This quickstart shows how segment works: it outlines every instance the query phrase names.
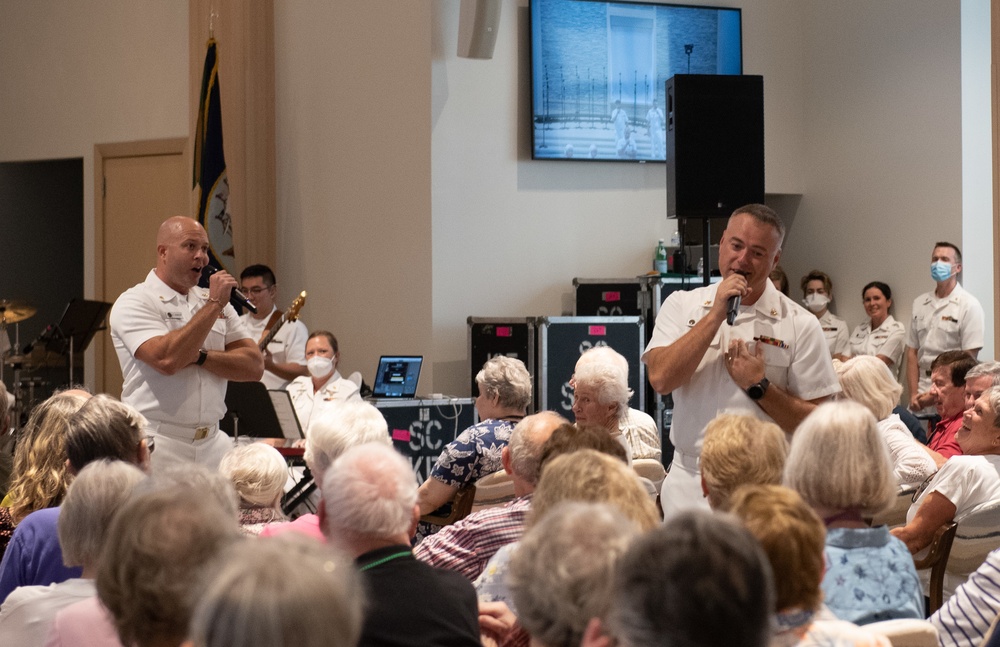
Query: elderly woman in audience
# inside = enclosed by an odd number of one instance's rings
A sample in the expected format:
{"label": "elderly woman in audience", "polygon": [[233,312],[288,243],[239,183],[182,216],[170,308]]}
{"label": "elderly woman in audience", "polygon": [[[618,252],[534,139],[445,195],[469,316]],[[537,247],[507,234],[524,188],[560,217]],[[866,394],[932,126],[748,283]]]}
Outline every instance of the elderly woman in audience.
{"label": "elderly woman in audience", "polygon": [[95,460],[101,459],[118,460],[133,464],[148,473],[150,468],[150,455],[154,448],[151,437],[144,432],[148,424],[144,416],[130,406],[109,395],[99,394],[91,398],[70,418],[66,440],[66,451],[71,473],[77,473],[86,465]]}
{"label": "elderly woman in audience", "polygon": [[328,547],[302,537],[286,536],[240,543],[220,559],[220,563],[211,574],[209,585],[196,606],[186,647],[256,647],[260,645],[293,645],[300,647],[354,646],[358,644],[362,622],[362,605],[364,597],[358,574],[347,559]]}
{"label": "elderly woman in audience", "polygon": [[97,597],[84,600],[63,609],[57,614],[48,643],[49,647],[66,647],[82,645],[116,645],[116,640],[128,647],[177,647],[186,639],[189,623],[201,591],[200,584],[206,568],[240,539],[235,492],[225,477],[200,465],[180,464],[159,471],[135,487],[133,493],[110,524],[98,562],[96,581]]}
{"label": "elderly woman in audience", "polygon": [[899,618],[924,618],[923,595],[912,557],[904,544],[890,534],[886,526],[869,527],[865,520],[889,506],[896,495],[897,487],[887,449],[871,412],[858,403],[846,401],[822,404],[802,422],[796,431],[785,470],[785,485],[797,491],[821,518],[827,527],[825,555],[828,567],[823,577],[822,588],[827,606],[838,618],[859,624]]}
{"label": "elderly woman in audience", "polygon": [[609,616],[593,619],[585,632],[582,647],[607,647],[610,643],[623,647],[661,647],[668,645],[699,647],[763,647],[769,643],[771,614],[774,603],[774,588],[767,558],[752,535],[730,517],[701,510],[680,512],[663,526],[635,540],[620,559],[613,575]]}
{"label": "elderly woman in audience", "polygon": [[22,431],[16,448],[10,490],[0,506],[0,554],[4,553],[16,526],[29,514],[37,510],[58,505],[65,493],[72,476],[67,472],[65,440],[69,418],[91,397],[85,392],[73,390],[54,395],[37,406],[32,412]]}
{"label": "elderly woman in audience", "polygon": [[509,582],[514,601],[520,611],[518,621],[531,637],[531,644],[546,647],[578,647],[593,617],[606,617],[611,602],[611,585],[617,562],[640,531],[639,525],[609,504],[569,502],[557,505],[527,531],[510,563]]}
{"label": "elderly woman in audience", "polygon": [[[653,418],[646,413],[627,406],[625,414],[619,425],[633,459],[648,458],[661,461],[662,451],[660,433]],[[582,353],[576,364],[573,377],[570,384],[574,388],[576,384],[575,373],[588,364],[606,364],[617,367],[628,375],[629,367],[627,359],[609,346],[595,346]]]}
{"label": "elderly woman in audience", "polygon": [[730,502],[730,510],[757,539],[767,556],[773,573],[776,595],[771,647],[788,647],[799,645],[841,647],[853,646],[890,647],[889,641],[884,637],[870,633],[849,622],[837,619],[824,607],[821,583],[825,569],[824,550],[824,527],[819,517],[795,491],[781,486],[767,485],[749,485],[736,490]]}
{"label": "elderly woman in audience", "polygon": [[252,443],[247,445],[235,447],[226,454],[220,464],[220,472],[231,480],[240,500],[240,523],[243,533],[249,535],[259,535],[266,525],[287,520],[280,505],[288,472],[288,466],[279,452],[272,446],[262,443]]}
{"label": "elderly woman in audience", "polygon": [[739,486],[747,484],[780,484],[789,446],[784,433],[777,425],[747,415],[723,413],[717,416],[706,426],[700,460],[702,488],[711,508],[724,510],[730,496]]}
{"label": "elderly woman in audience", "polygon": [[[148,473],[151,446],[147,446],[144,417],[131,407],[108,395],[98,395],[89,399],[68,420],[65,441],[66,454],[69,465],[68,474],[77,474],[89,463],[102,459],[128,462]],[[0,601],[16,587],[56,583],[79,576],[79,569],[65,567],[56,526],[61,513],[61,507],[49,507],[32,512],[21,521],[14,533],[0,568]]]}
{"label": "elderly woman in audience", "polygon": [[574,387],[573,413],[578,424],[596,425],[604,428],[625,447],[630,466],[632,461],[631,448],[622,430],[629,408],[628,403],[633,393],[628,386],[628,373],[620,367],[609,363],[589,363],[581,367],[574,373]]}
{"label": "elderly woman in audience", "polygon": [[427,478],[418,490],[420,511],[422,515],[431,513],[450,501],[461,487],[473,483],[482,477],[502,469],[501,451],[508,444],[513,427],[526,415],[532,393],[531,377],[522,361],[499,355],[486,362],[475,378],[479,393],[474,403],[481,421],[465,430],[443,450]]}
{"label": "elderly woman in audience", "polygon": [[[584,449],[555,457],[543,465],[541,478],[535,491],[526,526],[527,531],[544,519],[559,504],[571,501],[607,504],[631,520],[644,532],[660,524],[660,515],[635,473],[618,459],[591,449]],[[511,543],[499,549],[476,581],[480,602],[504,602],[516,612],[507,581],[510,562],[520,543]]]}
{"label": "elderly woman in audience", "polygon": [[907,524],[892,531],[894,535],[903,540],[913,554],[929,546],[937,529],[944,524],[954,520],[958,521],[982,504],[1000,502],[1000,387],[988,388],[964,415],[963,425],[955,437],[963,453],[949,458],[924,489],[919,492],[907,514]]}
{"label": "elderly woman in audience", "polygon": [[937,464],[930,450],[916,440],[897,414],[893,413],[902,392],[902,386],[898,383],[884,362],[872,355],[860,355],[842,363],[835,363],[843,396],[866,407],[876,417],[878,429],[890,453],[896,483],[900,486],[914,486],[920,484],[937,470]]}
{"label": "elderly woman in audience", "polygon": [[14,645],[43,645],[56,614],[61,609],[95,594],[94,579],[100,554],[112,518],[129,496],[133,487],[144,478],[143,472],[134,466],[120,461],[106,461],[102,460],[88,465],[79,473],[70,486],[62,505],[58,523],[58,535],[66,565],[82,567],[82,576],[48,586],[22,586],[13,591],[0,608],[0,643]]}

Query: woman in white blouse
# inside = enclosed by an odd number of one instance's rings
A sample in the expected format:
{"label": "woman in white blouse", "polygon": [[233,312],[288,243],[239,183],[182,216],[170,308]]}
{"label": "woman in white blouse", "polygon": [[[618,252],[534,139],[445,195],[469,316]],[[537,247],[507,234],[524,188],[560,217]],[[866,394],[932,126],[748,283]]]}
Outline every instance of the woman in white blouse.
{"label": "woman in white blouse", "polygon": [[918,442],[896,414],[891,413],[898,402],[902,389],[885,363],[871,355],[861,355],[842,363],[834,362],[844,396],[861,404],[871,411],[878,422],[878,428],[890,452],[895,477],[900,486],[919,485],[937,470],[937,463],[927,448]]}

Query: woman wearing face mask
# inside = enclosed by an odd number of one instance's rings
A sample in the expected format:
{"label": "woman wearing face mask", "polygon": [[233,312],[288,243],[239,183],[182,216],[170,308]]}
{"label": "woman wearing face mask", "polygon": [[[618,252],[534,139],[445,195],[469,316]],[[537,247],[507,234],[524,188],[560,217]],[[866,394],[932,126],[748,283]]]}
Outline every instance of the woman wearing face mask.
{"label": "woman wearing face mask", "polygon": [[292,381],[287,388],[302,429],[308,434],[310,419],[321,417],[323,410],[349,400],[361,400],[358,386],[353,382],[341,376],[337,369],[340,357],[338,342],[332,333],[322,330],[312,331],[307,340],[305,355],[310,376],[301,376]]}
{"label": "woman wearing face mask", "polygon": [[826,273],[817,270],[813,270],[801,279],[801,285],[804,297],[803,303],[819,320],[832,357],[844,361],[849,357],[849,339],[847,325],[845,321],[829,312],[828,307],[832,299],[832,282]]}
{"label": "woman wearing face mask", "polygon": [[852,356],[865,355],[873,355],[882,360],[896,376],[905,346],[906,332],[904,326],[889,314],[892,303],[892,292],[890,286],[882,282],[872,281],[863,287],[863,305],[870,320],[855,328],[850,338],[850,351]]}

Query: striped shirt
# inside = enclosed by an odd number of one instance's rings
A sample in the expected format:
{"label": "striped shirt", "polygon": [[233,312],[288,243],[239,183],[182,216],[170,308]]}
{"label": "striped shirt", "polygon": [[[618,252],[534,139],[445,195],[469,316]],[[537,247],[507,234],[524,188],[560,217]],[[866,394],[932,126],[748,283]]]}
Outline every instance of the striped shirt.
{"label": "striped shirt", "polygon": [[519,540],[523,534],[527,514],[530,508],[531,494],[515,499],[503,507],[485,509],[471,514],[457,522],[426,538],[415,547],[413,553],[417,559],[433,566],[459,572],[471,581],[478,577],[490,559],[502,546]]}
{"label": "striped shirt", "polygon": [[941,647],[978,646],[989,627],[1000,611],[1000,548],[990,552],[984,562],[929,620],[938,630]]}

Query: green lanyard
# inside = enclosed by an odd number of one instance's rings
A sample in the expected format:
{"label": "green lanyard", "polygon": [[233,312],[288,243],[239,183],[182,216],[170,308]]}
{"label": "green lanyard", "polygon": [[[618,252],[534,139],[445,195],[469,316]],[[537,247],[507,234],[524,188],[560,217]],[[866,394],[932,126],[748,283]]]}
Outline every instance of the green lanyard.
{"label": "green lanyard", "polygon": [[377,566],[381,565],[398,558],[413,554],[410,551],[402,551],[387,556],[368,564],[359,568],[360,571],[365,571]]}

